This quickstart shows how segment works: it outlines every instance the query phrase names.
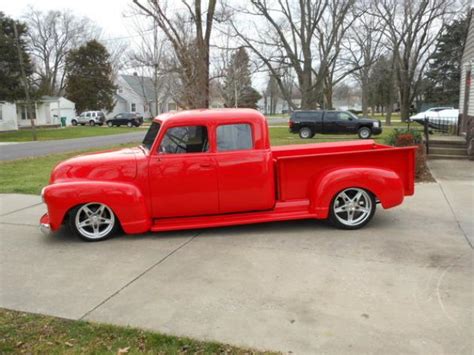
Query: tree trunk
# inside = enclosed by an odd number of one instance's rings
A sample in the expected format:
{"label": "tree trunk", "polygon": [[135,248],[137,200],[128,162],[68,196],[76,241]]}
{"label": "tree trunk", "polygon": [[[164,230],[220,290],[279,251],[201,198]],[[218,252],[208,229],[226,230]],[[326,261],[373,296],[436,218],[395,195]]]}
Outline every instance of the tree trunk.
{"label": "tree trunk", "polygon": [[362,83],[361,87],[362,91],[361,93],[362,99],[362,106],[363,116],[366,117],[368,116],[369,102],[369,87],[368,80],[364,79],[362,79],[361,83]]}
{"label": "tree trunk", "polygon": [[400,113],[402,122],[406,122],[408,120],[410,113],[410,94],[409,83],[402,83],[399,90],[400,94]]}

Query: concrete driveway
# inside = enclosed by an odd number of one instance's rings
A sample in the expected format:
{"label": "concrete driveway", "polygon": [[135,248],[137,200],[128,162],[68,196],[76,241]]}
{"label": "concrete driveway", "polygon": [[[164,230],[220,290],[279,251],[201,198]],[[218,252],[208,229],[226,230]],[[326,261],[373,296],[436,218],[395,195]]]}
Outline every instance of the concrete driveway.
{"label": "concrete driveway", "polygon": [[[39,233],[36,222],[45,209],[37,196],[2,195],[0,216],[0,307],[71,318],[141,327],[166,333],[220,341],[237,345],[301,354],[330,353],[396,354],[401,353],[437,354],[471,354],[473,350],[473,251],[462,228],[448,189],[443,183],[417,184],[415,197],[407,199],[401,207],[391,210],[379,210],[371,224],[362,230],[353,232],[339,231],[317,221],[303,221],[133,236],[121,236],[102,243],[84,243],[63,231],[47,238]],[[464,192],[472,194],[474,186],[471,179]]]}

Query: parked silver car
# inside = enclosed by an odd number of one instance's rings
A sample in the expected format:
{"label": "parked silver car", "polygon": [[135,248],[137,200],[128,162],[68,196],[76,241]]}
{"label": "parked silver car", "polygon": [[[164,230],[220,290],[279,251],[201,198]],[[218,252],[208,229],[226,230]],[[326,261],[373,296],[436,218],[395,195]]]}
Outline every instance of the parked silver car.
{"label": "parked silver car", "polygon": [[71,124],[76,127],[78,124],[82,125],[86,125],[86,124],[91,126],[98,125],[102,126],[105,122],[106,119],[104,113],[101,111],[87,111],[83,112],[78,116],[71,120]]}

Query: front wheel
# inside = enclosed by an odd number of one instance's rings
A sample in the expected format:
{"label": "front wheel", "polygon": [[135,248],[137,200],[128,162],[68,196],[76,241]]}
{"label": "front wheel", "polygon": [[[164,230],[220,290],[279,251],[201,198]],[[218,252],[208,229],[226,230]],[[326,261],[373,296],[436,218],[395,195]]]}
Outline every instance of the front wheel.
{"label": "front wheel", "polygon": [[334,198],[330,207],[329,221],[338,228],[351,230],[360,228],[367,224],[370,221],[374,214],[376,209],[376,203],[374,195],[370,192],[361,188],[351,187],[339,192]]}
{"label": "front wheel", "polygon": [[127,127],[132,128],[133,127],[133,123],[129,121],[127,124]]}
{"label": "front wheel", "polygon": [[77,120],[73,119],[71,122],[72,126],[77,126],[78,124]]}
{"label": "front wheel", "polygon": [[367,127],[361,127],[358,132],[359,138],[363,139],[367,139],[371,137],[372,133],[371,129]]}
{"label": "front wheel", "polygon": [[111,208],[104,204],[100,203],[92,202],[75,207],[70,213],[69,218],[69,225],[72,231],[82,239],[89,242],[105,240],[113,235],[117,230],[119,223]]}
{"label": "front wheel", "polygon": [[91,126],[95,126],[95,121],[91,120],[89,122],[90,127]]}
{"label": "front wheel", "polygon": [[110,120],[107,124],[108,127],[113,127],[113,124]]}
{"label": "front wheel", "polygon": [[309,127],[303,127],[299,130],[299,134],[300,138],[304,139],[308,139],[313,137],[314,135]]}

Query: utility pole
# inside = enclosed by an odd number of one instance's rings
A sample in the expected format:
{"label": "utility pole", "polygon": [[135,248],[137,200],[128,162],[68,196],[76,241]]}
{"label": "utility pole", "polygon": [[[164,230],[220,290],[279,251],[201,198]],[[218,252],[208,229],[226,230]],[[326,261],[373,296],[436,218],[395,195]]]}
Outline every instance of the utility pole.
{"label": "utility pole", "polygon": [[16,22],[14,22],[13,25],[16,44],[17,48],[20,67],[21,76],[25,93],[27,109],[26,111],[27,117],[30,121],[32,130],[33,137],[33,141],[36,141],[37,139],[36,129],[33,117],[31,115],[33,107],[31,103],[29,92],[29,87],[25,72],[23,58],[21,49],[20,44]]}

